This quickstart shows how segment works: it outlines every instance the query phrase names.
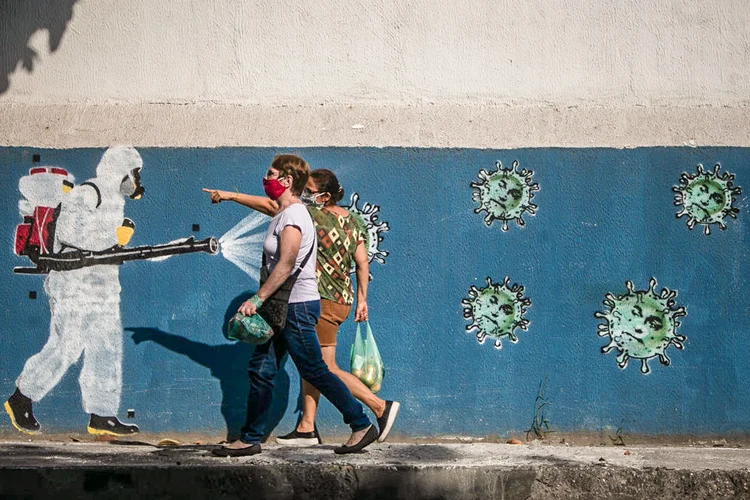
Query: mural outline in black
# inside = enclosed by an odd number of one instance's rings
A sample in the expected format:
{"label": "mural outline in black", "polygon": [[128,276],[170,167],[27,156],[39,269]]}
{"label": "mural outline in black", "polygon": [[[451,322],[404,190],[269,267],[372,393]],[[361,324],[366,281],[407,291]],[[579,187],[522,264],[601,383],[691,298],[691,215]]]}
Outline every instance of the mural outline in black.
{"label": "mural outline in black", "polygon": [[[388,251],[380,248],[383,238],[382,233],[388,232],[391,229],[389,223],[385,221],[379,221],[380,206],[365,202],[361,208],[358,207],[359,195],[357,192],[353,192],[350,197],[350,205],[343,208],[355,215],[355,220],[360,227],[365,233],[367,237],[366,242],[368,253],[368,260],[371,264],[374,261],[384,265],[389,253]],[[353,264],[351,272],[355,272],[355,267]]]}

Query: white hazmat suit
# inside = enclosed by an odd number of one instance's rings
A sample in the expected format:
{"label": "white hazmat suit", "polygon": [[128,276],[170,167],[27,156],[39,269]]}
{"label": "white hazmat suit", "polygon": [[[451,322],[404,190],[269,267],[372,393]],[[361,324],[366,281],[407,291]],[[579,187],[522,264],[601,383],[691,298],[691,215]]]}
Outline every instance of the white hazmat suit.
{"label": "white hazmat suit", "polygon": [[[58,383],[69,368],[83,355],[83,364],[79,379],[84,410],[88,413],[103,416],[116,416],[120,404],[122,377],[123,332],[121,323],[119,265],[95,265],[68,271],[50,271],[45,283],[45,288],[50,300],[51,315],[49,340],[40,352],[28,359],[16,384],[21,393],[34,401],[39,401]],[[106,150],[97,167],[95,177],[73,188],[63,200],[55,231],[55,253],[73,249],[101,251],[123,243],[122,238],[118,241],[118,229],[123,224],[125,196],[139,197],[143,190],[140,184],[141,157],[133,147],[117,147]]]}

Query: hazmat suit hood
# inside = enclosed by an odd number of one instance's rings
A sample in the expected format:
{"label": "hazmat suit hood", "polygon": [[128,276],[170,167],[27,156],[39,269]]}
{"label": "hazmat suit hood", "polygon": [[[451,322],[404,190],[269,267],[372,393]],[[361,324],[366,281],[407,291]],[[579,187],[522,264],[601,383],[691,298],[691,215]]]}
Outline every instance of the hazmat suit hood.
{"label": "hazmat suit hood", "polygon": [[138,199],[144,194],[145,190],[141,184],[140,172],[143,166],[142,158],[136,149],[132,147],[117,146],[109,148],[105,151],[97,167],[96,172],[97,181],[106,184],[108,188],[118,190],[121,194],[128,196],[132,199]]}

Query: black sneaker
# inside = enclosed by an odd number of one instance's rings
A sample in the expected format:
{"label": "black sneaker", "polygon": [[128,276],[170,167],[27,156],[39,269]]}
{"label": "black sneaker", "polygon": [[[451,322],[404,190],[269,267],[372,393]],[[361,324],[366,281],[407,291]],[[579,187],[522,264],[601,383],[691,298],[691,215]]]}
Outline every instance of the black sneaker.
{"label": "black sneaker", "polygon": [[378,426],[380,433],[377,440],[379,442],[384,442],[391,430],[400,408],[400,403],[395,401],[387,401],[383,415],[377,419]]}
{"label": "black sneaker", "polygon": [[21,393],[18,387],[13,395],[4,403],[4,407],[10,418],[12,424],[18,431],[29,434],[38,434],[42,428],[39,423],[35,418],[32,409],[32,400]]}
{"label": "black sneaker", "polygon": [[244,448],[232,448],[224,447],[216,448],[211,450],[211,454],[221,457],[235,457],[250,456],[258,454],[262,452],[261,445],[259,444],[254,444]]}
{"label": "black sneaker", "polygon": [[275,440],[277,444],[292,446],[310,446],[320,444],[322,444],[322,440],[317,430],[310,432],[300,432],[295,429],[295,430],[285,435],[276,437]]}
{"label": "black sneaker", "polygon": [[92,413],[87,429],[90,434],[101,435],[107,434],[117,436],[126,436],[135,434],[139,432],[138,426],[133,424],[125,424],[119,421],[117,417],[112,416],[108,417],[102,417]]}

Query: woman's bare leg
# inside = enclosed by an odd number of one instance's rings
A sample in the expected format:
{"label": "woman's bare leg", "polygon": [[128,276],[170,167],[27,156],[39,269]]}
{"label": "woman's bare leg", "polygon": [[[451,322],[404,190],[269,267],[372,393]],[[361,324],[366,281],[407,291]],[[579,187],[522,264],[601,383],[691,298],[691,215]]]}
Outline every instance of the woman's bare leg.
{"label": "woman's bare leg", "polygon": [[343,381],[354,397],[364,404],[374,413],[377,418],[380,418],[385,410],[386,401],[378,397],[362,382],[356,377],[350,373],[337,367],[330,370]]}
{"label": "woman's bare leg", "polygon": [[[323,359],[330,371],[342,380],[354,397],[370,408],[379,419],[385,410],[385,401],[379,398],[374,394],[355,376],[341,369],[337,366],[335,357],[336,353],[336,346],[325,346],[321,348]],[[314,429],[314,425],[320,394],[321,393],[306,381],[302,379],[303,411],[301,419],[297,427],[297,432],[312,432]]]}

